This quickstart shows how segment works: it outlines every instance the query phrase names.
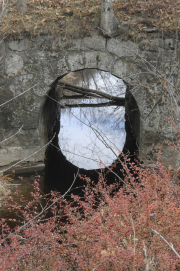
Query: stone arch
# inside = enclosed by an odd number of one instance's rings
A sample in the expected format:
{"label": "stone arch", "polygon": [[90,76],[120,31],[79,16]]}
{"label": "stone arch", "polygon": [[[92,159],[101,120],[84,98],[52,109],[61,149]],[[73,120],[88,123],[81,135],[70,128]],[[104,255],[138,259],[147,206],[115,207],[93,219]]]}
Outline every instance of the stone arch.
{"label": "stone arch", "polygon": [[[61,76],[57,77],[52,85],[50,90],[48,94],[51,98],[47,97],[43,107],[42,108],[41,118],[40,125],[42,125],[42,121],[44,122],[42,132],[40,138],[43,138],[45,132],[46,141],[42,144],[48,143],[46,142],[51,139],[55,133],[55,131],[57,135],[59,133],[60,125],[59,119],[57,119],[57,116],[61,116],[57,105],[58,99],[58,94],[56,90],[56,84],[59,79],[64,77],[68,73],[66,73]],[[124,153],[128,154],[132,157],[135,153],[137,155],[138,150],[139,146],[138,144],[139,132],[139,127],[140,123],[138,123],[139,119],[139,112],[138,107],[129,89],[126,94],[128,98],[128,102],[131,102],[132,104],[126,107],[126,118],[125,116],[126,122],[126,129],[128,132],[123,150]],[[49,156],[51,160],[56,156],[58,161],[61,161],[61,163],[65,163],[67,167],[71,168],[74,173],[76,169],[77,171],[76,166],[67,161],[63,154],[59,155],[59,153],[54,153],[54,148],[49,147],[45,156]],[[53,164],[47,164],[47,168],[48,170],[46,175],[48,180],[54,174],[55,174],[54,162]],[[57,136],[53,141],[53,145],[59,148]],[[69,178],[69,175],[64,173],[64,178]],[[95,174],[94,171],[88,171],[88,174]],[[136,110],[137,114],[134,114],[134,110]],[[87,170],[83,172],[87,175]],[[71,70],[73,71],[82,70],[78,69],[76,70]],[[91,64],[91,69],[93,68]],[[127,84],[127,89],[129,86]],[[133,112],[131,115],[131,110]],[[58,187],[58,184],[55,185]],[[61,174],[62,170],[59,174]],[[46,128],[49,127],[49,129]]]}
{"label": "stone arch", "polygon": [[[55,88],[56,81],[60,78],[64,76],[68,73],[86,69],[96,69],[111,73],[113,75],[123,80],[124,84],[127,86],[128,90],[134,98],[140,111],[140,108],[142,108],[141,100],[138,100],[136,96],[137,92],[133,91],[134,78],[129,77],[128,66],[130,64],[125,61],[124,56],[121,58],[118,52],[116,53],[110,50],[110,45],[102,51],[103,50],[97,50],[98,41],[104,42],[105,45],[106,39],[104,38],[99,39],[91,38],[85,38],[84,43],[87,47],[87,42],[88,40],[88,45],[91,44],[89,50],[86,51],[82,45],[82,50],[69,50],[68,46],[66,43],[67,52],[66,50],[60,59],[56,59],[56,65],[58,68],[58,72],[51,86]],[[43,138],[42,133],[42,127],[41,122],[42,114],[42,110],[45,99],[41,104],[41,111],[40,115],[39,128],[41,135],[40,137]],[[133,62],[131,68],[136,69],[135,64],[134,66]],[[140,138],[139,130],[138,132],[137,138]],[[46,89],[46,94],[50,91]],[[47,142],[47,141],[43,141],[43,144]],[[126,50],[125,53],[129,51]],[[133,122],[131,126],[133,127]]]}
{"label": "stone arch", "polygon": [[[52,100],[46,98],[41,107],[41,111],[39,120],[39,124],[40,138],[44,138],[42,145],[48,142],[52,136],[51,132],[46,130],[45,126],[47,126],[44,121],[50,123],[48,125],[51,131],[56,121],[51,115],[57,110],[55,99],[58,103],[58,94],[56,91],[56,85],[58,80],[66,75],[71,72],[75,72],[80,70],[91,69],[95,69],[110,73],[116,77],[122,79],[125,85],[127,90],[126,97],[128,97],[128,102],[133,104],[130,106],[126,106],[126,121],[131,123],[129,128],[126,128],[132,133],[131,140],[132,138],[136,139],[132,142],[136,142],[136,147],[137,147],[136,151],[138,150],[140,133],[140,114],[138,106],[135,98],[134,97],[133,92],[131,92],[131,87],[129,83],[121,77],[126,71],[125,65],[123,70],[121,66],[121,73],[113,67],[109,69],[103,65],[97,65],[92,61],[90,65],[84,64],[82,68],[82,62],[77,63],[77,61],[74,61],[74,58],[79,57],[78,53],[75,54],[77,55],[73,55],[73,60],[75,64],[71,70],[67,69],[63,74],[57,77],[51,86],[51,88],[48,93],[52,98]],[[88,59],[91,58],[92,54],[88,54]],[[83,62],[87,63],[84,55]],[[46,120],[44,120],[44,113]],[[120,64],[118,61],[118,67]],[[48,136],[49,132],[50,132],[50,136]],[[45,132],[45,138],[43,137]],[[97,58],[97,55],[94,57]],[[130,117],[131,114],[133,117]],[[132,115],[131,113],[133,111]],[[93,54],[94,56],[94,51]],[[135,120],[136,117],[136,122]],[[127,145],[126,148],[127,150]]]}
{"label": "stone arch", "polygon": [[[152,48],[144,45],[143,41],[138,44],[130,40],[124,41],[119,39],[105,38],[95,34],[89,37],[74,39],[67,37],[66,40],[60,36],[40,36],[36,38],[8,41],[3,41],[0,45],[4,55],[5,59],[1,67],[1,75],[0,80],[1,84],[0,95],[2,102],[17,96],[19,94],[29,90],[19,98],[12,101],[12,103],[1,109],[2,118],[0,120],[0,141],[4,140],[4,134],[8,137],[16,133],[19,128],[23,125],[23,127],[16,137],[11,139],[1,146],[0,153],[0,166],[5,165],[28,157],[28,161],[38,161],[43,159],[44,155],[44,149],[33,155],[34,152],[41,148],[44,143],[41,136],[41,132],[43,128],[41,124],[42,109],[49,91],[49,86],[53,84],[58,77],[72,71],[88,68],[93,68],[107,71],[123,80],[129,85],[129,90],[132,94],[138,106],[140,115],[139,149],[142,160],[148,163],[147,155],[152,144],[152,141],[156,145],[165,138],[168,138],[170,129],[169,124],[166,124],[163,114],[169,105],[169,101],[164,97],[161,103],[154,106],[160,98],[161,92],[154,87],[154,79],[144,73],[145,67],[139,54],[149,61],[156,59],[158,60],[159,53],[158,40],[153,40],[158,46]],[[173,60],[174,51],[168,51],[165,61],[169,63]],[[150,89],[146,88],[144,83],[149,79]],[[174,112],[179,119],[179,111],[175,109]]]}
{"label": "stone arch", "polygon": [[[45,160],[46,168],[45,183],[47,187],[52,189],[55,188],[65,192],[68,188],[73,177],[75,172],[77,172],[77,167],[66,159],[66,158],[59,148],[60,147],[58,141],[58,136],[53,138],[52,145],[48,146],[46,152],[45,156],[47,160]],[[51,139],[56,131],[56,135],[58,135],[60,127],[60,120],[55,116],[61,116],[57,106],[58,100],[58,93],[56,90],[56,84],[59,79],[64,77],[67,73],[57,78],[52,85],[45,102],[42,111],[41,117],[44,118],[44,127],[49,126],[49,129],[45,131],[46,133],[46,137],[48,136],[48,140],[46,139],[46,142]],[[131,122],[127,129],[129,129],[128,137],[126,139],[126,143],[123,150],[130,155],[129,157],[133,156],[136,151],[137,155],[138,145],[137,145],[129,152],[128,144],[131,142],[131,146],[136,143],[135,135],[133,129],[133,124],[134,118],[126,118],[126,127],[127,123]],[[81,168],[80,173],[88,176],[92,178],[96,181],[98,180],[98,170],[88,170]],[[82,187],[81,181],[78,177],[76,185],[79,187]],[[128,98],[130,94],[130,100],[134,100],[137,109],[137,105],[134,98],[128,91]],[[116,170],[118,171],[121,167],[121,163],[118,162]],[[109,182],[111,182],[113,178],[111,175],[107,177]],[[126,115],[128,115],[132,107],[128,107],[127,110]],[[58,181],[57,180],[59,176],[61,180],[65,178],[66,182]],[[50,180],[53,179],[53,184]],[[77,71],[76,69],[72,71]],[[57,146],[58,152],[56,149]],[[107,171],[107,168],[104,170]]]}

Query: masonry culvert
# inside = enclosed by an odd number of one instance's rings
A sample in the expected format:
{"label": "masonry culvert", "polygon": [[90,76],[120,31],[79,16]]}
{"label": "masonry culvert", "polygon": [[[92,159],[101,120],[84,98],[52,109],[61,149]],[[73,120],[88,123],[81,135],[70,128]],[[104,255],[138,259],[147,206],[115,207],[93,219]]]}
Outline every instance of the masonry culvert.
{"label": "masonry culvert", "polygon": [[[58,82],[59,78],[54,83],[51,88],[48,95],[43,108],[43,116],[45,136],[49,139],[53,138],[46,151],[45,164],[46,165],[45,182],[48,189],[56,189],[62,193],[64,193],[70,186],[78,169],[76,163],[69,161],[62,151],[62,144],[59,140],[59,135],[61,131],[60,116],[62,109],[64,105],[60,99],[60,93],[58,89]],[[126,89],[125,110],[125,118],[126,140],[123,148],[123,152],[133,159],[134,159],[138,152],[139,121],[139,113],[137,105],[130,91]],[[79,170],[80,175],[85,175],[91,178],[94,182],[98,182],[98,177],[101,170],[100,168],[92,169],[86,169],[82,167]],[[79,188],[73,190],[75,194],[81,192],[84,182],[78,177],[74,185],[74,188]],[[118,160],[116,160],[117,164],[114,170],[119,176],[120,174],[122,156],[120,155]],[[114,175],[112,173],[106,174],[108,169],[107,167],[103,170],[107,177],[107,182],[112,183],[114,179]],[[60,100],[61,106],[58,105]],[[122,174],[120,177],[122,178]]]}

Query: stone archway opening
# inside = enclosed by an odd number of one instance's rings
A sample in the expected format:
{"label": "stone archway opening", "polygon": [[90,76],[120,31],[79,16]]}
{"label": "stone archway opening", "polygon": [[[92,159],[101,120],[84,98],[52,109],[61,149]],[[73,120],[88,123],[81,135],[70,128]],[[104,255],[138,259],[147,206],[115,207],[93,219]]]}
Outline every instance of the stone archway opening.
{"label": "stone archway opening", "polygon": [[[53,140],[46,150],[46,159],[45,157],[46,171],[45,181],[53,189],[55,188],[64,193],[69,187],[78,168],[80,168],[80,173],[90,177],[94,181],[98,181],[98,169],[104,168],[105,171],[107,166],[111,166],[121,151],[133,158],[138,154],[138,146],[140,122],[138,107],[134,98],[130,91],[130,87],[124,84],[122,80],[106,72],[93,69],[82,70],[71,73],[65,76],[60,77],[54,82],[43,107],[43,117],[46,136],[50,139],[54,136]],[[64,135],[65,139],[63,144],[63,130],[68,121],[69,115],[74,115],[73,110],[79,110],[79,116],[76,115],[76,121],[78,118],[79,125],[81,130],[82,123],[86,121],[86,126],[90,126],[90,129],[96,138],[101,137],[100,141],[105,148],[115,156],[108,161],[103,161],[99,154],[100,160],[96,162],[96,166],[92,164],[88,167],[80,165],[78,159],[73,160],[69,158],[68,153],[72,153],[74,157],[81,157],[80,164],[84,160],[85,164],[90,163],[87,161],[98,160],[91,156],[87,155],[88,144],[92,155],[99,152],[98,147],[102,148],[99,143],[94,144],[95,139],[90,135],[91,142],[85,145],[85,156],[80,149],[76,152],[75,147],[70,142],[76,137],[80,144],[84,143],[82,138],[78,136],[79,132],[75,132],[71,131],[72,138],[68,138],[68,133],[75,122],[73,119]],[[89,89],[98,88],[104,88],[104,92],[112,97],[120,97],[124,99],[124,108],[116,103],[113,110],[115,114],[115,122],[111,124],[112,114],[109,110],[110,106],[107,105],[113,101],[108,101],[105,106],[100,106],[105,102],[103,97],[97,97],[96,93],[85,94],[86,97],[79,99],[78,95],[83,95],[80,93],[74,93],[74,91],[70,93],[69,89],[65,90],[65,81],[74,79],[78,82],[70,82],[70,86],[75,83],[78,88],[82,85]],[[117,129],[116,137],[119,141],[121,146],[116,146],[116,143],[109,142],[106,136],[107,130],[112,130],[114,135]],[[103,77],[104,82],[104,86],[98,86],[98,76]],[[75,185],[78,187],[82,186],[81,180],[78,178]],[[90,113],[82,111],[82,107],[90,108]],[[59,85],[59,79],[63,79],[63,83]],[[106,152],[105,159],[111,155]],[[102,131],[102,126],[106,127],[106,131]],[[92,103],[91,95],[95,96]],[[99,113],[95,108],[102,109]],[[91,80],[86,78],[91,74]],[[95,121],[98,126],[93,126]],[[63,117],[65,120],[64,124],[62,121]],[[107,115],[104,113],[107,108]],[[68,145],[69,150],[65,150]],[[112,175],[109,180],[111,182]],[[120,162],[118,162],[120,167]]]}
{"label": "stone archway opening", "polygon": [[[66,157],[68,161],[81,168],[88,169],[94,169],[103,168],[112,164],[122,150],[124,146],[126,136],[125,125],[125,108],[123,103],[112,102],[113,97],[118,97],[125,98],[126,87],[122,80],[110,74],[110,73],[95,69],[86,69],[81,71],[72,72],[63,78],[64,81],[70,83],[66,88],[62,88],[62,85],[59,86],[60,100],[62,104],[60,118],[59,146]],[[94,93],[82,95],[71,90],[68,86],[77,86],[77,91],[79,91],[78,87],[91,90],[100,91],[105,94],[112,96],[112,101]]]}

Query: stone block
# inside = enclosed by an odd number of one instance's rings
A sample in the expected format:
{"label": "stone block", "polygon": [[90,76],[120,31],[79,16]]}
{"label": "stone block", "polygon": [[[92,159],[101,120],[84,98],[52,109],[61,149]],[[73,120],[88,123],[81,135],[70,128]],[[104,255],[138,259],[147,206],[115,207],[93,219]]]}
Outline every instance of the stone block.
{"label": "stone block", "polygon": [[135,43],[131,41],[128,41],[126,42],[115,39],[109,39],[107,43],[107,51],[119,57],[128,57],[135,56],[138,51],[138,45]]}
{"label": "stone block", "polygon": [[81,46],[81,44],[82,40],[80,39],[65,39],[61,37],[56,39],[55,39],[52,44],[52,48],[55,49],[57,47],[61,49],[62,50],[72,51],[75,50],[80,50]]}
{"label": "stone block", "polygon": [[10,54],[9,54],[5,60],[5,70],[7,75],[11,76],[16,75],[21,72],[24,66],[24,62],[22,57],[16,54],[12,53]]}
{"label": "stone block", "polygon": [[174,39],[165,39],[165,41],[164,41],[166,49],[171,49],[171,50],[175,49],[175,43]]}
{"label": "stone block", "polygon": [[99,61],[100,61],[99,57],[99,53],[97,52],[92,51],[88,51],[84,53],[84,68],[98,68]]}
{"label": "stone block", "polygon": [[69,53],[67,58],[68,60],[67,59],[68,63],[69,71],[73,71],[81,69],[84,69],[86,64],[86,58],[83,54],[79,52],[79,53],[72,52],[70,53]]}
{"label": "stone block", "polygon": [[32,80],[33,78],[33,74],[25,74],[27,75],[23,75],[16,77],[15,77],[11,80],[10,84],[13,85],[25,84]]}
{"label": "stone block", "polygon": [[24,40],[10,41],[8,45],[9,49],[13,50],[11,51],[16,51],[20,52],[28,49],[31,47],[31,42],[27,39],[22,39]]}
{"label": "stone block", "polygon": [[105,51],[106,45],[106,39],[102,37],[98,36],[96,37],[85,37],[84,40],[84,47],[90,49],[98,50],[101,51]]}
{"label": "stone block", "polygon": [[57,61],[57,69],[58,75],[61,75],[67,72],[69,69],[68,65],[66,61],[66,57],[65,56],[63,57]]}
{"label": "stone block", "polygon": [[98,52],[96,57],[97,61],[97,65],[98,69],[99,69],[110,72],[111,73],[114,67],[115,57],[113,55],[106,52]]}

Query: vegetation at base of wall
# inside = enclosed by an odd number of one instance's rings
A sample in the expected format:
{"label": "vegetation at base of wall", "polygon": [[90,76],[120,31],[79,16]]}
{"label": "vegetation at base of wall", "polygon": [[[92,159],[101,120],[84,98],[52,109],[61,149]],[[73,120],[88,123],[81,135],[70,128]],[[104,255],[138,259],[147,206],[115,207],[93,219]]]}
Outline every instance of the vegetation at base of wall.
{"label": "vegetation at base of wall", "polygon": [[[12,196],[7,203],[11,210],[17,214],[17,218],[11,219],[11,223],[14,223],[14,230],[9,228],[7,219],[2,218],[0,222],[1,228],[1,235],[0,264],[3,270],[87,270],[110,270],[114,271],[127,270],[179,270],[180,264],[180,247],[179,243],[180,235],[180,200],[179,171],[165,165],[161,161],[161,152],[159,152],[156,166],[143,168],[125,158],[122,171],[125,175],[123,187],[119,188],[119,182],[115,177],[114,184],[106,185],[106,177],[103,172],[99,174],[99,180],[97,184],[85,176],[80,176],[84,181],[84,197],[72,194],[65,199],[59,193],[52,191],[50,195],[43,195],[39,189],[38,176],[34,183],[34,190],[31,202],[21,196],[21,205],[14,202]],[[175,148],[179,151],[180,139],[179,135]],[[175,130],[180,136],[180,129]]]}
{"label": "vegetation at base of wall", "polygon": [[[9,38],[20,37],[20,35],[36,36],[42,34],[57,34],[70,35],[74,37],[77,37],[89,34],[93,30],[100,24],[101,0],[83,0],[79,1],[73,0],[27,0],[27,10],[25,14],[19,14],[16,5],[17,5],[16,0],[11,0],[0,23],[1,33],[5,33]],[[129,26],[129,35],[133,36],[137,32],[143,32],[144,29],[149,28],[156,28],[159,30],[166,32],[173,32],[177,30],[179,31],[180,15],[180,3],[176,0],[150,0],[146,1],[128,0],[114,0],[113,2],[114,12],[120,22],[126,22]]]}

